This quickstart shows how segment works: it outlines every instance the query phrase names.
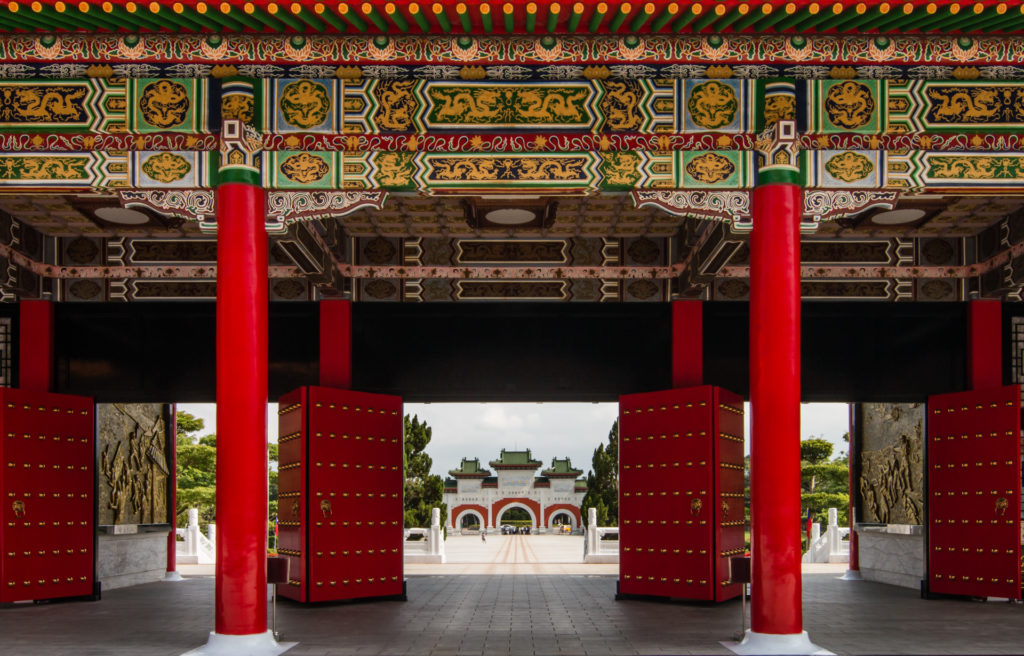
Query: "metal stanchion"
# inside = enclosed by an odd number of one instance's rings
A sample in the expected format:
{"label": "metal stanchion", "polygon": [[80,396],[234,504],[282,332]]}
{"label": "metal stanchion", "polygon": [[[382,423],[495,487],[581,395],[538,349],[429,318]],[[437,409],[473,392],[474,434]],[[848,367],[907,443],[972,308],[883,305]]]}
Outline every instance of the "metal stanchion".
{"label": "metal stanchion", "polygon": [[749,557],[745,556],[735,556],[730,558],[730,579],[731,583],[743,583],[743,590],[741,594],[741,632],[734,638],[738,641],[742,641],[745,637],[746,625],[746,602],[748,586],[751,580],[751,561]]}
{"label": "metal stanchion", "polygon": [[276,608],[277,584],[287,584],[289,579],[289,559],[286,557],[281,557],[267,556],[267,583],[273,585],[272,600],[272,634],[275,640],[279,640],[280,637],[276,627]]}

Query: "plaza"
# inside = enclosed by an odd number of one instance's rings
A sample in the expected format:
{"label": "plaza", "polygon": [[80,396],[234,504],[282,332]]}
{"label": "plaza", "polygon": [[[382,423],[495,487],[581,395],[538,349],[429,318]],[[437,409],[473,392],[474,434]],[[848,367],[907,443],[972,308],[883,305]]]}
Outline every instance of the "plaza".
{"label": "plaza", "polygon": [[[263,656],[347,649],[526,651],[528,622],[539,622],[528,651],[734,651],[739,654],[1003,650],[1021,610],[1021,387],[1024,376],[1024,2],[835,1],[442,2],[42,1],[0,6],[0,532],[0,649],[112,650],[113,627],[162,625],[118,645],[127,649]],[[521,579],[552,536],[497,537],[462,576],[414,574],[403,561],[406,494],[404,402],[619,402],[615,471],[619,532],[619,575],[552,572]],[[801,494],[800,403],[850,403],[848,482],[851,582],[801,569],[798,521],[811,505]],[[216,572],[175,584],[154,581],[176,577],[176,403],[216,402]],[[451,521],[493,526],[510,503],[547,529],[562,510],[578,530],[579,470],[559,458],[537,478],[532,453],[515,450],[489,464],[513,470],[520,494],[498,500],[479,460],[453,471],[481,486]],[[268,400],[279,401],[278,560],[268,562]],[[749,551],[750,626],[739,644],[720,644],[743,585],[731,562]],[[286,621],[299,646],[278,643],[267,627],[265,587],[273,573]],[[591,617],[560,647],[566,618]]]}

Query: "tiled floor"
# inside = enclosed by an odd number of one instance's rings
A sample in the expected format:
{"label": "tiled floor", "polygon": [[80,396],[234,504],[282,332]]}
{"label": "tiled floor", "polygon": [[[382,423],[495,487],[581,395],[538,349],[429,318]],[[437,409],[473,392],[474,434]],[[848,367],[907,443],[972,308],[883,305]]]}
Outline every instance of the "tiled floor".
{"label": "tiled floor", "polygon": [[[494,574],[490,575],[410,575],[407,602],[336,604],[306,607],[283,600],[278,607],[279,626],[284,640],[300,642],[287,656],[386,654],[486,655],[521,654],[729,654],[718,642],[729,639],[739,629],[739,601],[717,605],[614,600],[615,576]],[[959,601],[922,601],[916,591],[871,583],[842,581],[820,568],[804,575],[805,626],[816,643],[839,654],[1021,654],[1024,650],[1024,605]],[[102,601],[15,606],[0,609],[0,655],[17,656],[177,655],[203,643],[212,625],[213,578],[196,576],[181,583],[157,583],[106,592]]]}

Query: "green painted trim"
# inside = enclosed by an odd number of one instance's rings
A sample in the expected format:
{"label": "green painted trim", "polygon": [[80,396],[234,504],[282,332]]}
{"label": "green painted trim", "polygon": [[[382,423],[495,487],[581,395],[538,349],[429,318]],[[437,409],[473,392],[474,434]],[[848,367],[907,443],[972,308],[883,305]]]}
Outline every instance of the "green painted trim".
{"label": "green painted trim", "polygon": [[479,10],[481,22],[485,32],[489,34],[493,32],[494,27],[490,7],[489,5],[480,5]]}
{"label": "green painted trim", "polygon": [[228,10],[227,16],[239,22],[256,31],[263,31],[265,25],[244,12],[244,11],[232,5],[226,5],[222,3],[222,7],[227,6]]}
{"label": "green painted trim", "polygon": [[305,31],[306,27],[303,22],[293,15],[289,10],[276,5],[267,5],[270,6],[277,7],[276,13],[271,13],[271,16],[295,30],[301,32]]}
{"label": "green painted trim", "polygon": [[[872,15],[857,26],[863,32],[877,30],[878,26],[884,24],[893,15],[894,11],[899,11],[890,3],[884,2],[874,8],[874,12],[868,12]],[[887,11],[882,11],[883,5]]]}
{"label": "green painted trim", "polygon": [[[800,11],[797,12],[793,15],[801,17],[793,22],[785,21],[792,30],[799,33],[814,29],[821,13],[820,6],[811,4],[805,7]],[[780,23],[778,29],[783,29]],[[813,10],[817,7],[818,11]]]}
{"label": "green painted trim", "polygon": [[[324,6],[323,9],[323,13],[319,14],[319,17],[340,33],[344,33],[348,31],[349,25],[338,16],[330,7]],[[409,30],[407,23],[405,31]]]}
{"label": "green painted trim", "polygon": [[[172,20],[168,17],[168,11],[160,11],[159,8],[156,12],[152,11],[147,7],[145,10],[147,12],[147,19],[167,30],[176,32],[181,30],[183,26],[179,22]],[[87,21],[91,15],[91,12],[87,14],[81,14]]]}
{"label": "green painted trim", "polygon": [[182,9],[181,13],[175,12],[178,16],[191,21],[201,26],[216,32],[222,29],[220,24],[205,14],[200,13],[192,7],[187,5],[181,4]]}
{"label": "green painted trim", "polygon": [[[888,20],[882,22],[876,27],[876,31],[883,32],[896,28],[907,26],[913,19],[913,5],[905,4],[899,4],[892,7],[888,15]],[[907,7],[911,10],[909,12],[905,11]]]}
{"label": "green painted trim", "polygon": [[787,13],[784,6],[775,9],[775,10],[759,19],[752,27],[755,32],[762,32],[770,28],[775,28],[777,32],[782,30],[776,26],[799,12],[794,10],[793,14]]}
{"label": "green painted trim", "polygon": [[639,31],[642,27],[653,15],[653,11],[649,13],[647,10],[647,5],[645,4],[631,22],[630,25],[630,29],[633,33]]}
{"label": "green painted trim", "polygon": [[375,26],[383,32],[388,32],[388,25],[384,18],[376,8],[371,5],[370,7],[370,11],[365,14]]}
{"label": "green painted trim", "polygon": [[1024,29],[1024,4],[1016,11],[1010,9],[1004,15],[996,17],[980,26],[979,31],[984,32],[993,32],[997,31],[1012,32],[1019,32]]}
{"label": "green painted trim", "polygon": [[535,12],[527,12],[525,19],[525,30],[529,33],[534,33],[536,26],[536,19],[537,17]]}
{"label": "green painted trim", "polygon": [[[105,29],[113,31],[116,28],[102,19],[97,20],[93,13],[85,13],[80,10],[76,3],[66,3],[64,15],[80,29],[93,30]],[[159,22],[150,19],[154,24],[161,25]]]}
{"label": "green painted trim", "polygon": [[[777,12],[783,12],[781,7],[776,10],[771,3],[766,2],[759,6],[751,8],[749,12],[744,16],[739,17],[734,26],[734,31],[738,32],[747,28],[763,18],[764,18]],[[764,14],[763,7],[768,7],[773,10],[768,14]]]}
{"label": "green painted trim", "polygon": [[568,31],[571,33],[576,33],[578,29],[583,13],[585,10],[585,5],[579,1],[573,4],[567,26]]}
{"label": "green painted trim", "polygon": [[553,6],[549,6],[547,19],[546,24],[546,28],[547,32],[552,33],[556,31],[557,24],[560,12],[553,10]]}
{"label": "green painted trim", "polygon": [[351,7],[347,4],[343,3],[338,5],[342,18],[347,21],[360,32],[366,32],[368,28],[368,24],[359,15],[354,8]]}
{"label": "green painted trim", "polygon": [[18,11],[14,12],[10,11],[6,5],[0,7],[0,19],[12,25],[17,29],[21,29],[27,31],[47,30],[52,29],[52,26],[48,28],[45,21],[42,17],[33,16],[29,10],[16,4]]}
{"label": "green painted trim", "polygon": [[596,31],[605,17],[606,13],[599,10],[600,6],[599,4],[595,8],[588,25],[589,32],[596,32]]}
{"label": "green painted trim", "polygon": [[715,4],[713,7],[694,21],[691,28],[693,32],[699,32],[706,28],[716,21],[722,18],[725,14],[719,15],[715,9],[720,6],[724,8],[724,5]]}
{"label": "green painted trim", "polygon": [[447,14],[444,6],[437,3],[435,3],[435,7],[442,10],[439,12],[435,12],[434,14],[440,28],[446,33],[450,33],[452,29],[452,25]]}
{"label": "green painted trim", "polygon": [[[825,11],[825,15],[819,21],[815,27],[815,31],[822,32],[832,29],[836,26],[850,19],[850,14],[843,11],[841,6],[838,13],[834,12],[834,7],[840,6],[836,3],[829,6]],[[856,13],[852,11],[849,13]]]}
{"label": "green painted trim", "polygon": [[306,23],[311,28],[319,32],[325,32],[327,26],[326,22],[323,20],[310,9],[301,5],[299,11],[297,14],[293,12],[291,13]]}
{"label": "green painted trim", "polygon": [[233,183],[250,184],[256,186],[260,186],[260,177],[259,172],[249,168],[235,167],[222,167],[217,173],[216,186]]}
{"label": "green painted trim", "polygon": [[853,29],[856,29],[861,32],[865,31],[864,25],[882,15],[880,5],[876,5],[868,8],[863,14],[856,14],[855,12],[845,20],[835,26],[835,32],[840,33]]}
{"label": "green painted trim", "polygon": [[[463,5],[457,5],[456,10],[460,23],[464,31],[468,34],[472,34],[472,24],[470,18],[468,9]],[[458,11],[461,7],[463,11]]]}
{"label": "green painted trim", "polygon": [[696,10],[701,10],[702,6],[698,4],[695,4],[690,6],[688,11],[684,11],[682,15],[672,26],[673,31],[679,32],[699,16],[701,12]]}
{"label": "green painted trim", "polygon": [[245,26],[228,15],[222,12],[217,7],[207,6],[207,10],[205,14],[200,14],[215,22],[223,29],[225,28],[239,32],[243,32]]}
{"label": "green painted trim", "polygon": [[36,19],[50,22],[51,27],[74,31],[82,27],[82,24],[75,24],[74,19],[70,17],[65,13],[59,12],[52,6],[41,3],[31,5],[22,5],[19,13],[22,11],[30,12]]}
{"label": "green painted trim", "polygon": [[156,10],[153,14],[160,17],[169,24],[174,25],[176,30],[185,29],[197,32],[202,32],[202,26],[179,14],[175,14],[169,6],[152,3],[149,7]]}
{"label": "green painted trim", "polygon": [[504,15],[504,26],[506,34],[513,34],[515,31],[515,27],[514,14],[509,12],[505,12],[503,7],[502,11]]}
{"label": "green painted trim", "polygon": [[801,182],[799,170],[790,167],[774,166],[769,166],[758,170],[755,177],[756,178],[755,187],[771,184],[791,184],[799,186]]}
{"label": "green painted trim", "polygon": [[430,26],[428,21],[420,7],[417,5],[409,5],[409,12],[415,22],[423,33],[428,33],[430,30]]}
{"label": "green painted trim", "polygon": [[[915,25],[909,27],[909,29],[914,29],[923,32],[938,28],[948,22],[960,22],[965,16],[965,11],[962,7],[955,15],[951,10],[951,5],[941,7],[938,7],[934,13],[928,14]],[[971,10],[966,10],[972,14]]]}
{"label": "green painted trim", "polygon": [[714,23],[712,30],[715,33],[721,33],[725,28],[733,25],[742,18],[745,18],[754,13],[760,14],[760,7],[751,8],[748,4],[746,14],[740,10],[741,5],[737,5],[727,11],[725,15],[718,21]]}
{"label": "green painted trim", "polygon": [[618,31],[628,16],[627,12],[623,11],[624,7],[620,5],[618,10],[612,18],[609,24],[608,31],[614,33]]}
{"label": "green painted trim", "polygon": [[[651,32],[658,32],[666,25],[677,15],[678,11],[673,12],[668,8],[672,5],[667,5],[654,21],[651,27]],[[677,9],[678,5],[676,5]]]}

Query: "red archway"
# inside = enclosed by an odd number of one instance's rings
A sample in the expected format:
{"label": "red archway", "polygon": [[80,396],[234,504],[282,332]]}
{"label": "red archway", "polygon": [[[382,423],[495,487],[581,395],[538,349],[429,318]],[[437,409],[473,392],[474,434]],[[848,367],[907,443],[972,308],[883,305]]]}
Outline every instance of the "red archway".
{"label": "red archway", "polygon": [[552,518],[559,512],[565,512],[571,515],[575,523],[574,528],[581,526],[582,522],[580,508],[570,504],[553,504],[546,507],[544,511],[544,515],[543,524],[545,528],[550,528]]}
{"label": "red archway", "polygon": [[458,528],[457,520],[460,515],[467,511],[473,512],[479,515],[481,519],[481,526],[487,527],[488,516],[486,507],[478,504],[461,504],[452,509],[449,515],[450,528]]}
{"label": "red archway", "polygon": [[492,506],[492,517],[495,524],[499,524],[501,515],[504,509],[510,506],[519,505],[527,507],[533,516],[534,520],[539,526],[541,521],[541,512],[540,505],[537,501],[527,498],[506,498],[495,502]]}

